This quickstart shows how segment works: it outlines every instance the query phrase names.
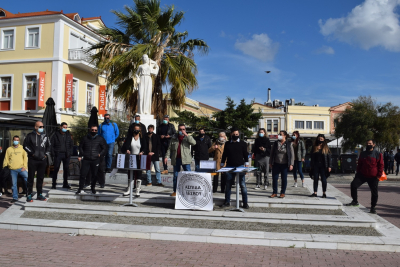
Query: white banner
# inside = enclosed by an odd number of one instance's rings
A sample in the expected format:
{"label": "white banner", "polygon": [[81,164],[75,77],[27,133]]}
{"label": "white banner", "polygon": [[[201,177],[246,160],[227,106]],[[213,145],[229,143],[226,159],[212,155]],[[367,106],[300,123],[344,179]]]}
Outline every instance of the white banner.
{"label": "white banner", "polygon": [[133,169],[137,169],[137,155],[130,155],[129,160],[129,168]]}
{"label": "white banner", "polygon": [[211,174],[207,173],[191,172],[179,172],[177,180],[177,194],[175,204],[175,209],[185,209],[206,210],[213,211],[213,194],[211,178]]}
{"label": "white banner", "polygon": [[125,154],[118,154],[117,157],[117,161],[116,168],[120,168],[123,169],[125,164]]}

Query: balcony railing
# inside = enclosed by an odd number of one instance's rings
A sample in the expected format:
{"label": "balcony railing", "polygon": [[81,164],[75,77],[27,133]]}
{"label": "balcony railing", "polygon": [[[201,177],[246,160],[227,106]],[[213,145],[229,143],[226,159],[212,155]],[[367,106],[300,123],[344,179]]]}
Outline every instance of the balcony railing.
{"label": "balcony railing", "polygon": [[91,57],[93,54],[85,49],[69,49],[69,53],[68,58],[70,61],[84,61],[90,63],[91,63],[92,59]]}

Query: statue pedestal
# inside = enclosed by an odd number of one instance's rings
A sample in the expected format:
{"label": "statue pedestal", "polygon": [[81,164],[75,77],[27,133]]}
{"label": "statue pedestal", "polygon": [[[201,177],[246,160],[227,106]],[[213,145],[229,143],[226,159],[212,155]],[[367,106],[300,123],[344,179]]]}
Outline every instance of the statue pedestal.
{"label": "statue pedestal", "polygon": [[140,115],[140,122],[144,124],[146,127],[146,131],[149,124],[154,125],[154,132],[157,133],[157,130],[156,119],[154,119],[154,115],[149,115],[141,114],[137,114]]}

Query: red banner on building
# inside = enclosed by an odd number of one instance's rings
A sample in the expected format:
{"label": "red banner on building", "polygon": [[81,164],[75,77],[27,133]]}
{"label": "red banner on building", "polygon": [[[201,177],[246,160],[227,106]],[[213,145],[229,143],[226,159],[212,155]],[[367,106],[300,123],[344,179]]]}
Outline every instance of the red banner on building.
{"label": "red banner on building", "polygon": [[100,87],[99,85],[99,114],[103,116],[107,113],[105,113],[106,105],[106,87],[105,85],[101,85]]}
{"label": "red banner on building", "polygon": [[72,108],[73,94],[73,74],[66,74],[65,89],[65,99],[64,108]]}
{"label": "red banner on building", "polygon": [[39,87],[38,94],[38,106],[41,107],[45,107],[44,95],[45,91],[45,75],[46,73],[42,71],[39,72],[39,76],[38,89]]}

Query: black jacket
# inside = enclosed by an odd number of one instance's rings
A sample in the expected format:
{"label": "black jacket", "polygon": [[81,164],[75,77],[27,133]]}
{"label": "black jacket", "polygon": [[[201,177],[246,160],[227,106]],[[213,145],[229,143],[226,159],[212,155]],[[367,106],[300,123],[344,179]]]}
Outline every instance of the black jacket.
{"label": "black jacket", "polygon": [[106,154],[108,148],[105,140],[102,136],[98,135],[97,135],[93,138],[89,133],[88,135],[84,137],[80,143],[79,148],[80,155],[78,156],[82,157],[87,160],[93,160],[98,159]]}
{"label": "black jacket", "polygon": [[192,147],[192,151],[194,151],[194,159],[197,160],[207,160],[209,159],[209,155],[208,150],[211,146],[211,140],[209,136],[205,135],[202,141],[200,138],[200,136],[195,137],[196,145]]}
{"label": "black jacket", "polygon": [[[145,136],[147,132],[146,127],[143,123],[139,123],[140,127],[140,129],[142,136]],[[128,133],[130,132],[133,133],[135,123],[133,123],[129,126]]]}
{"label": "black jacket", "polygon": [[[51,154],[53,157],[58,155],[60,151],[61,147],[61,143],[63,139],[63,135],[60,131],[56,131],[54,135],[52,136],[51,140],[51,144],[50,148]],[[73,143],[72,138],[69,131],[68,130],[65,134],[64,132],[65,138],[65,144],[66,152],[65,150],[66,156],[66,157],[70,157],[72,154],[73,147]]]}
{"label": "black jacket", "polygon": [[244,165],[244,164],[248,159],[247,144],[243,141],[236,142],[230,141],[229,141],[225,143],[224,151],[223,153],[221,162],[227,162],[226,165],[228,167],[238,167]]}
{"label": "black jacket", "polygon": [[[121,149],[121,150],[122,153],[126,153],[127,149],[131,151],[131,144],[133,136],[133,131],[128,131],[127,136]],[[144,156],[148,154],[148,150],[147,137],[142,135],[140,138],[141,150],[141,152],[144,152]]]}
{"label": "black jacket", "polygon": [[159,151],[161,147],[161,143],[159,135],[158,135],[153,132],[152,137],[151,135],[152,147],[151,151],[150,150],[149,143],[150,145],[149,139],[150,141],[150,137],[151,136],[147,135],[147,139],[146,141],[148,145],[149,150],[148,153],[153,152],[154,154],[152,157],[152,161],[159,161]]}
{"label": "black jacket", "polygon": [[[329,153],[327,154],[323,154],[324,164],[325,168],[332,168],[331,159],[331,154]],[[312,169],[314,168],[315,164],[318,159],[318,152],[315,152],[311,154],[311,160],[310,165]]]}
{"label": "black jacket", "polygon": [[39,135],[38,135],[36,131],[32,131],[34,132],[29,133],[25,138],[23,146],[24,150],[28,153],[28,158],[38,160],[45,160],[45,156],[47,156],[50,152],[50,141],[48,137],[43,133]]}
{"label": "black jacket", "polygon": [[[255,142],[252,149],[252,153],[256,154],[254,155],[259,155],[262,157],[269,157],[271,152],[271,146],[270,139],[267,137],[259,137],[255,139]],[[267,149],[264,151],[260,150],[259,147],[263,147]]]}
{"label": "black jacket", "polygon": [[396,156],[394,157],[397,163],[400,163],[400,152],[398,152],[394,155]]}
{"label": "black jacket", "polygon": [[[175,134],[176,134],[175,126],[173,124],[169,123],[166,125],[168,126],[167,131],[167,135],[171,136],[169,137],[171,138],[167,138],[161,139],[161,142],[165,142],[165,141],[169,142],[170,141],[172,136]],[[157,129],[157,133],[160,137],[162,135],[161,131],[161,127],[166,124],[161,123],[158,127]]]}

